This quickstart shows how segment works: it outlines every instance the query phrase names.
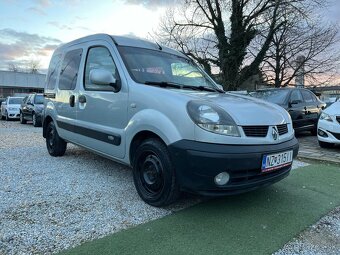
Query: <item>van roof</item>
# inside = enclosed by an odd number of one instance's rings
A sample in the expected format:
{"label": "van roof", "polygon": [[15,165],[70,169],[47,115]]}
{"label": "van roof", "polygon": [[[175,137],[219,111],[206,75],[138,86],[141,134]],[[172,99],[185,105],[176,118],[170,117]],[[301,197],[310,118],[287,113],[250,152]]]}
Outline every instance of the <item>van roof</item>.
{"label": "van roof", "polygon": [[183,57],[188,58],[187,56],[180,52],[162,45],[161,47],[156,43],[149,41],[136,37],[126,36],[122,36],[103,34],[93,34],[95,35],[91,35],[84,37],[80,38],[62,45],[58,47],[56,51],[59,51],[71,46],[82,43],[94,40],[100,40],[112,41],[118,46],[126,46],[143,48],[147,49],[158,50],[172,54],[178,55]]}

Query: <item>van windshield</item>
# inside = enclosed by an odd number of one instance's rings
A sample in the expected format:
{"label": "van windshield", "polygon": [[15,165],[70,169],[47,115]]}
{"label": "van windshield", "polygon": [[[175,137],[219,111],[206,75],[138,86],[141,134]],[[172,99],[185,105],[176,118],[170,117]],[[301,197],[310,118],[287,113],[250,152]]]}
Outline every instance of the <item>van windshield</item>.
{"label": "van windshield", "polygon": [[182,88],[198,87],[206,87],[215,90],[216,86],[212,80],[194,64],[192,60],[172,54],[154,50],[133,47],[119,46],[118,49],[129,72],[135,82],[145,84],[174,84],[183,85]]}

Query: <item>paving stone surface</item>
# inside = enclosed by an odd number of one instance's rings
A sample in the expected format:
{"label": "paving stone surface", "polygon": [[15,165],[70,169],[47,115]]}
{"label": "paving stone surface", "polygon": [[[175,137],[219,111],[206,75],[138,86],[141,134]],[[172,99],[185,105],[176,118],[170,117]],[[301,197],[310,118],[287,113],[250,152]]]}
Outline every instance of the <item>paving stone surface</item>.
{"label": "paving stone surface", "polygon": [[297,134],[297,138],[299,141],[300,146],[299,151],[298,157],[303,158],[326,161],[336,163],[340,163],[340,145],[335,146],[335,147],[330,149],[322,148],[319,146],[317,136],[312,136],[310,133],[306,132],[307,133],[303,133]]}

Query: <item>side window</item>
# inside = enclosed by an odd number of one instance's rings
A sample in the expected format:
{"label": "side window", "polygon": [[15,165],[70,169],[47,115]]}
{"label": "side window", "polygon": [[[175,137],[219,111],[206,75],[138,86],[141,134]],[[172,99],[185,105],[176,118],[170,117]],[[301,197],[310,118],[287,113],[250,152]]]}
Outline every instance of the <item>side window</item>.
{"label": "side window", "polygon": [[290,102],[297,101],[302,102],[303,100],[303,99],[299,90],[293,90],[291,94],[290,101]]}
{"label": "side window", "polygon": [[23,100],[23,102],[21,103],[26,104],[27,103],[28,97],[27,95]]}
{"label": "side window", "polygon": [[100,85],[94,84],[90,81],[90,77],[89,77],[91,70],[98,69],[104,69],[110,71],[115,79],[119,81],[119,77],[118,72],[116,66],[108,49],[104,47],[98,46],[99,47],[94,47],[89,49],[86,62],[84,78],[84,86],[86,90],[96,90],[111,91],[114,89],[110,86],[106,85]]}
{"label": "side window", "polygon": [[28,98],[26,103],[32,103],[32,96],[31,94]]}
{"label": "side window", "polygon": [[57,54],[59,55],[54,55],[51,60],[50,65],[48,70],[46,86],[47,89],[51,90],[55,88],[58,72],[59,67],[61,62],[61,54]]}
{"label": "side window", "polygon": [[74,50],[67,52],[62,63],[62,68],[60,74],[59,85],[59,89],[62,90],[71,90],[75,89],[80,62],[81,59],[82,49],[76,49],[78,50]]}
{"label": "side window", "polygon": [[313,102],[313,98],[311,93],[310,92],[305,90],[301,90],[301,92],[305,102],[308,103],[309,103]]}

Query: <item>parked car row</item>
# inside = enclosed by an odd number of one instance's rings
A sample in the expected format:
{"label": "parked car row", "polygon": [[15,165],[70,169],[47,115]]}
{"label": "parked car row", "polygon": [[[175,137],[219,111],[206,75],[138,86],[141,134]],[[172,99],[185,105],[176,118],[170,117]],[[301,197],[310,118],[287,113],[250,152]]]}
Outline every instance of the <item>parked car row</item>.
{"label": "parked car row", "polygon": [[38,94],[34,93],[29,95],[25,97],[7,97],[1,104],[1,118],[7,121],[12,119],[16,119],[16,120],[20,119],[20,124],[25,124],[29,121],[32,121],[33,126],[37,127],[42,125],[42,117],[44,106],[44,98],[43,94]]}
{"label": "parked car row", "polygon": [[253,96],[280,105],[288,111],[292,119],[295,132],[307,131],[311,131],[313,135],[317,135],[318,141],[321,148],[331,148],[336,144],[340,144],[340,99],[328,106],[317,97],[310,91],[306,89],[296,88],[287,88],[285,89],[271,89],[259,90],[250,94]]}
{"label": "parked car row", "polygon": [[318,131],[317,133],[318,137],[319,145],[324,148],[330,148],[334,146],[336,144],[340,144],[340,101],[338,98],[338,101],[334,103],[327,108],[322,112],[318,122]]}
{"label": "parked car row", "polygon": [[293,123],[293,127],[296,132],[307,131],[311,131],[312,135],[317,135],[317,125],[319,117],[322,111],[326,106],[325,102],[320,101],[318,97],[313,93],[307,89],[297,88],[282,88],[278,89],[273,89],[259,90],[251,94],[252,96],[277,104],[286,109],[289,113],[292,119]]}

